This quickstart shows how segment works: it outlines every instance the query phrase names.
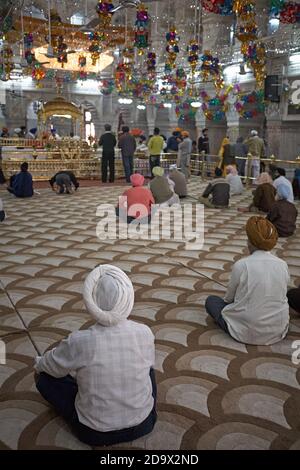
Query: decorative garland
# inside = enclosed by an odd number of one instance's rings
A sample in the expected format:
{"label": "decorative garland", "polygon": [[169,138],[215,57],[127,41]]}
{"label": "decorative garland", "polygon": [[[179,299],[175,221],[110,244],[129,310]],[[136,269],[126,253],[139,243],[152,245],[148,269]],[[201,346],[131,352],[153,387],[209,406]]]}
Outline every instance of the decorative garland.
{"label": "decorative garland", "polygon": [[84,68],[86,66],[87,62],[86,56],[84,54],[80,54],[78,58],[78,65],[80,68]]}
{"label": "decorative garland", "polygon": [[0,54],[0,76],[1,80],[6,81],[10,79],[10,74],[14,67],[14,63],[10,60],[13,58],[13,51],[10,46],[6,45],[5,45],[2,50]]}
{"label": "decorative garland", "polygon": [[201,77],[204,82],[206,82],[212,77],[214,81],[214,85],[217,91],[218,95],[223,87],[224,89],[224,80],[223,80],[221,67],[219,63],[219,59],[217,57],[213,57],[210,51],[206,50],[201,57],[202,64],[200,69],[201,73]]}
{"label": "decorative garland", "polygon": [[61,34],[60,36],[58,36],[56,43],[54,43],[55,50],[58,56],[57,59],[58,63],[60,63],[62,68],[64,67],[64,64],[68,62],[68,58],[67,51],[68,47],[66,43],[64,42],[64,38]]}
{"label": "decorative garland", "polygon": [[175,67],[175,63],[179,52],[179,48],[178,43],[180,39],[178,35],[175,27],[172,27],[168,33],[166,35],[167,44],[166,48],[167,56],[167,60],[165,66],[165,71],[167,72],[171,72]]}
{"label": "decorative garland", "polygon": [[233,14],[233,0],[204,0],[202,3],[203,8],[209,12],[222,15],[223,16],[228,16]]}
{"label": "decorative garland", "polygon": [[292,24],[300,22],[300,4],[298,3],[288,1],[284,0],[271,0],[271,15],[279,18],[280,22],[285,23],[290,23]]}
{"label": "decorative garland", "polygon": [[98,13],[100,24],[101,27],[106,28],[110,25],[112,19],[114,6],[111,0],[106,1],[102,0],[99,0],[97,5],[96,8],[96,12]]}
{"label": "decorative garland", "polygon": [[98,59],[99,59],[101,51],[101,43],[105,38],[105,33],[97,31],[89,33],[89,38],[91,42],[91,44],[89,47],[89,52],[91,53],[92,65],[95,66]]}
{"label": "decorative garland", "polygon": [[[264,90],[253,91],[248,94],[242,94],[240,87],[238,84],[234,86],[234,92],[237,96],[237,100],[234,105],[236,110],[242,118],[249,119],[253,118],[264,112],[265,108],[264,97]],[[245,104],[256,104],[256,109],[253,110],[245,111]]]}
{"label": "decorative garland", "polygon": [[106,96],[110,95],[113,92],[115,84],[113,79],[108,79],[106,80],[102,80],[99,87],[100,93]]}
{"label": "decorative garland", "polygon": [[147,70],[149,75],[155,75],[156,71],[156,54],[153,52],[149,52],[147,56]]}
{"label": "decorative garland", "polygon": [[248,66],[252,68],[254,75],[256,79],[257,88],[262,89],[264,85],[264,81],[266,76],[266,54],[265,45],[261,42],[249,42],[247,50],[244,55],[244,59]]}
{"label": "decorative garland", "polygon": [[148,46],[148,33],[149,17],[147,8],[142,4],[140,4],[137,10],[137,15],[135,25],[135,41],[134,45],[138,49],[139,55],[143,55],[144,51]]}
{"label": "decorative garland", "polygon": [[224,94],[222,95],[217,94],[215,97],[211,98],[206,91],[201,91],[200,96],[202,99],[202,110],[207,119],[215,121],[220,121],[224,119],[229,108],[229,104],[226,102],[228,98],[230,92],[233,88],[233,86],[229,85],[226,90]]}
{"label": "decorative garland", "polygon": [[197,41],[196,40],[192,40],[189,42],[188,51],[188,61],[190,65],[192,73],[193,75],[195,72],[196,68],[198,64],[199,58],[199,46]]}
{"label": "decorative garland", "polygon": [[41,82],[46,76],[46,72],[44,68],[40,65],[42,64],[36,63],[38,64],[35,64],[33,69],[32,70],[32,77],[36,82],[36,86],[37,88],[41,88],[42,85]]}

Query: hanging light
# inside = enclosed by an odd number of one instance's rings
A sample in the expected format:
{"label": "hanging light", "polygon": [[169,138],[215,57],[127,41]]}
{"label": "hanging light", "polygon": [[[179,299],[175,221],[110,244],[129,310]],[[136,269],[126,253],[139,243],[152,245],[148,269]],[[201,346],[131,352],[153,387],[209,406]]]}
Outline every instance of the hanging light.
{"label": "hanging light", "polygon": [[172,108],[172,104],[170,103],[165,103],[163,104],[164,108]]}
{"label": "hanging light", "polygon": [[137,109],[141,110],[145,110],[146,108],[146,106],[142,104],[138,104],[137,107]]}
{"label": "hanging light", "polygon": [[196,101],[192,102],[191,101],[191,106],[194,108],[200,108],[202,104],[200,103],[202,102]]}
{"label": "hanging light", "polygon": [[118,102],[121,104],[132,104],[133,100],[130,98],[119,98]]}

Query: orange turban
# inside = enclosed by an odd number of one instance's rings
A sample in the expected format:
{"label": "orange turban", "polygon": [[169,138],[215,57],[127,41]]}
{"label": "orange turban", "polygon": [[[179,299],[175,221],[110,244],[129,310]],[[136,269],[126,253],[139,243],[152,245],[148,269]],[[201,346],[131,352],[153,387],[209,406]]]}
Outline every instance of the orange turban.
{"label": "orange turban", "polygon": [[276,229],[272,223],[263,217],[259,216],[253,216],[248,219],[246,226],[246,232],[249,240],[253,246],[260,250],[268,251],[272,250],[275,246],[277,242],[278,238],[278,234]]}

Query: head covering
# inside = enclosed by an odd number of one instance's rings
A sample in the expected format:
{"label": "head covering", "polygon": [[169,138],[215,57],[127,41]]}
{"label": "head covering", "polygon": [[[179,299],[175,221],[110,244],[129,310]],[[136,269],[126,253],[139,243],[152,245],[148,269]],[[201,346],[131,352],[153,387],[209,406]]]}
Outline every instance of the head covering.
{"label": "head covering", "polygon": [[144,176],[138,173],[137,173],[130,175],[130,180],[132,184],[133,187],[136,187],[143,186],[144,182]]}
{"label": "head covering", "polygon": [[226,168],[227,173],[232,175],[235,176],[238,174],[236,167],[232,165],[228,165]]}
{"label": "head covering", "polygon": [[110,265],[100,265],[93,270],[87,277],[84,284],[83,293],[83,299],[87,310],[95,320],[103,326],[114,326],[129,316],[132,310],[134,303],[134,291],[132,283],[126,274],[120,268]]}
{"label": "head covering", "polygon": [[288,200],[290,195],[290,192],[288,186],[285,184],[280,184],[279,186],[278,184],[277,191],[278,199]]}
{"label": "head covering", "polygon": [[169,167],[169,169],[170,171],[178,169],[177,168],[177,164],[171,164]]}
{"label": "head covering", "polygon": [[152,171],[153,175],[156,176],[163,176],[164,174],[164,169],[162,167],[158,166],[157,166],[153,168]]}
{"label": "head covering", "polygon": [[182,131],[182,137],[185,138],[189,137],[189,132],[187,131]]}
{"label": "head covering", "polygon": [[266,172],[262,172],[259,177],[258,180],[258,184],[263,184],[268,183],[272,184],[273,181],[270,175]]}
{"label": "head covering", "polygon": [[278,238],[278,234],[276,229],[272,223],[263,217],[259,216],[253,216],[248,219],[246,226],[246,231],[248,238],[252,245],[260,250],[268,251],[272,250],[275,246],[277,242]]}
{"label": "head covering", "polygon": [[251,130],[251,135],[253,136],[257,136],[258,134],[259,133],[255,130]]}

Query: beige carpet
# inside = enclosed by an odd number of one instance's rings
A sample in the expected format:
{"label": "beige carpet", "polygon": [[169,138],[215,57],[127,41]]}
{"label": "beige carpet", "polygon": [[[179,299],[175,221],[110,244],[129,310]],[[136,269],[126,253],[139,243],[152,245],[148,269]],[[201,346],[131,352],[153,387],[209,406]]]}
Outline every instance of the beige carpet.
{"label": "beige carpet", "polygon": [[[0,226],[0,275],[9,297],[3,289],[0,293],[0,332],[6,343],[8,356],[6,365],[0,365],[0,449],[89,449],[73,436],[64,421],[48,406],[35,389],[32,366],[35,355],[52,347],[73,330],[87,328],[91,323],[81,300],[82,283],[87,273],[99,263],[112,263],[128,273],[135,287],[136,299],[132,319],[149,325],[156,337],[156,373],[158,385],[158,422],[152,434],[129,444],[118,446],[114,448],[158,449],[300,449],[300,367],[292,364],[292,341],[300,339],[300,318],[292,315],[289,336],[280,343],[266,347],[245,346],[236,342],[219,330],[205,312],[204,301],[209,294],[221,294],[225,291],[218,283],[205,279],[178,264],[182,262],[226,285],[232,263],[244,255],[246,238],[243,227],[249,215],[237,213],[236,207],[250,200],[250,193],[233,199],[231,208],[223,211],[205,210],[206,229],[205,246],[201,252],[186,251],[181,243],[172,241],[148,242],[130,240],[114,241],[99,241],[95,234],[97,204],[109,202],[115,203],[122,187],[83,188],[74,196],[58,196],[45,188],[30,201],[16,200],[0,188],[8,217]],[[300,284],[300,229],[289,240],[281,239],[274,251],[288,262],[293,282]],[[195,177],[190,184],[190,193],[197,196],[203,186]]]}

